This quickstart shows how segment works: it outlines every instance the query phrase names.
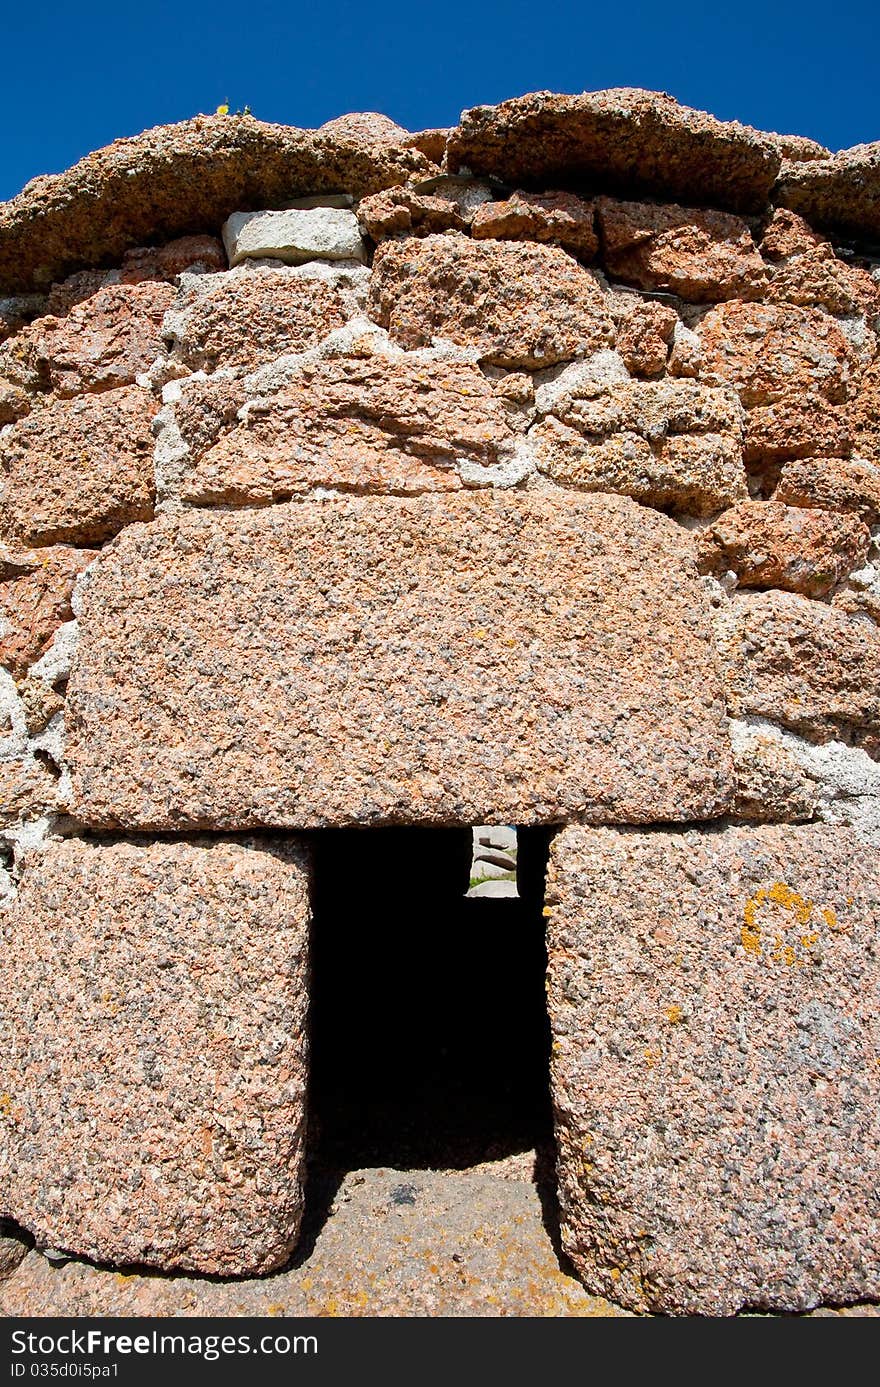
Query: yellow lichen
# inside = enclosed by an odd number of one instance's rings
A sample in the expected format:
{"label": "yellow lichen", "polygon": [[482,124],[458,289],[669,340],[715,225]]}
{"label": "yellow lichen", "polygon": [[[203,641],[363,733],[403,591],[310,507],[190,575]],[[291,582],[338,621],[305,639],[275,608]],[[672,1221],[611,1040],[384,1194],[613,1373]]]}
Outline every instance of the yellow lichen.
{"label": "yellow lichen", "polygon": [[[812,898],[806,898],[784,882],[777,881],[768,887],[762,887],[745,903],[740,933],[743,950],[757,958],[764,955],[762,932],[772,920],[779,932],[774,932],[773,950],[766,955],[770,960],[790,967],[803,965],[806,960],[799,955],[813,951],[821,938],[818,929],[805,931],[804,927],[812,921],[815,926],[816,905]],[[841,929],[835,911],[830,907],[823,907],[817,911],[824,923],[832,930]],[[787,921],[774,914],[764,923],[758,917],[766,911],[768,907],[778,906],[792,918]],[[794,940],[786,933],[794,928],[798,931]]]}
{"label": "yellow lichen", "polygon": [[667,1008],[665,1013],[668,1021],[671,1025],[679,1024],[683,1018],[683,1011],[680,1005],[674,1004]]}

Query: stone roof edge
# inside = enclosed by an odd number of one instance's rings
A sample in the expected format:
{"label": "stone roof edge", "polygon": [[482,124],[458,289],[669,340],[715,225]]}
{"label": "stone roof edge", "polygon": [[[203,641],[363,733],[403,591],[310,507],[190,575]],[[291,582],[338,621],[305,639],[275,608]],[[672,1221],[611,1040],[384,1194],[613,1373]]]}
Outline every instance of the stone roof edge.
{"label": "stone roof edge", "polygon": [[[262,122],[249,115],[200,116],[119,139],[89,154],[61,174],[36,176],[12,200],[0,204],[0,294],[27,293],[80,268],[112,264],[133,246],[195,232],[214,232],[232,211],[253,209],[309,193],[348,191],[360,196],[439,172],[440,136],[446,136],[444,167],[458,171],[450,156],[467,121],[484,113],[506,113],[531,101],[575,106],[589,98],[604,100],[618,96],[618,90],[570,96],[536,93],[491,107],[476,107],[462,113],[460,124],[447,131],[399,132],[399,138],[381,129],[374,140],[339,128],[347,116],[315,130]],[[620,95],[636,102],[635,124],[641,119],[637,108],[653,101],[665,113],[681,114],[683,131],[689,118],[778,152],[780,167],[765,204],[790,207],[824,228],[880,241],[880,141],[832,154],[804,137],[762,132],[681,106],[666,94],[620,88]],[[877,186],[865,200],[861,168],[869,167]],[[695,181],[692,200],[696,206],[706,201]]]}

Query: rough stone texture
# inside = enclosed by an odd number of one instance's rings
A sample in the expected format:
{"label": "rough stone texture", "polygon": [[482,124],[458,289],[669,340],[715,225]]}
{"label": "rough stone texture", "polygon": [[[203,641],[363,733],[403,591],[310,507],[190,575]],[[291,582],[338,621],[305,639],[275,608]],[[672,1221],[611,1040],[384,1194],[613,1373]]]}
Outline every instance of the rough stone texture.
{"label": "rough stone texture", "polygon": [[439,166],[444,161],[446,145],[450,130],[447,126],[443,128],[432,128],[408,135],[403,142],[405,147],[419,150],[433,163]]}
{"label": "rough stone texture", "polygon": [[383,243],[377,250],[370,287],[370,315],[408,350],[429,345],[434,337],[444,337],[459,345],[475,348],[486,362],[510,368],[538,369],[613,345],[614,328],[596,279],[559,248],[551,246],[488,241],[476,242],[454,234]]}
{"label": "rough stone texture", "polygon": [[836,323],[820,310],[786,305],[744,303],[732,300],[711,310],[701,322],[700,333],[704,359],[703,378],[708,380],[717,379],[733,384],[745,406],[766,406],[789,397],[800,397],[812,391],[833,404],[846,400],[852,371],[852,348]]}
{"label": "rough stone texture", "polygon": [[790,507],[779,501],[743,501],[716,519],[699,537],[700,570],[720,575],[732,570],[741,586],[784,589],[811,597],[821,597],[866,560],[870,541],[869,529],[857,516],[837,514],[827,510]]}
{"label": "rough stone texture", "polygon": [[304,1136],[306,984],[308,905],[304,858],[296,848],[278,843],[99,843],[69,839],[30,859],[13,908],[3,922],[0,1101],[0,1211],[20,1221],[41,1243],[101,1260],[227,1274],[267,1272],[285,1261],[295,1241],[302,1209],[301,1166]]}
{"label": "rough stone texture", "polygon": [[875,950],[880,917],[880,874],[876,852],[846,829],[811,825],[681,832],[566,829],[553,843],[549,881],[548,984],[563,1246],[591,1291],[611,1294],[630,1309],[729,1315],[742,1308],[798,1310],[880,1296],[878,1083]]}
{"label": "rough stone texture", "polygon": [[[56,714],[64,708],[64,698],[42,678],[29,674],[18,682],[17,691],[21,704],[27,732],[32,736],[42,731]],[[50,658],[56,653],[54,645]],[[41,659],[39,667],[44,665]]]}
{"label": "rough stone texture", "polygon": [[[869,589],[846,588],[836,593],[832,600],[833,604],[837,609],[853,615],[867,616],[880,626],[880,581],[875,581]],[[880,579],[880,572],[877,573],[878,579]]]}
{"label": "rough stone texture", "polygon": [[745,300],[762,297],[767,285],[767,273],[745,220],[718,211],[616,200],[601,196],[596,202],[604,267],[610,275],[642,289],[669,291],[688,301],[703,303],[736,298]]}
{"label": "rough stone texture", "polygon": [[817,817],[829,823],[848,824],[857,828],[862,837],[880,847],[880,763],[862,750],[835,740],[818,746],[759,718],[743,721],[731,720],[730,729],[737,784],[734,812],[740,817],[756,820],[791,820]]}
{"label": "rough stone texture", "polygon": [[863,315],[870,327],[876,326],[880,317],[880,284],[865,270],[836,258],[832,246],[823,243],[789,261],[776,272],[767,291],[768,301],[819,307],[834,315],[844,316]]}
{"label": "rough stone texture", "polygon": [[860,456],[875,463],[880,463],[880,358],[864,371],[859,384],[859,388],[849,405],[849,415],[853,436],[853,449]]}
{"label": "rough stone texture", "polygon": [[345,138],[369,148],[376,147],[401,145],[410,137],[410,132],[382,113],[376,112],[349,112],[334,118],[318,127],[319,133]]}
{"label": "rough stone texture", "polygon": [[0,825],[8,826],[55,812],[60,807],[58,779],[44,763],[27,752],[16,755],[0,756]]}
{"label": "rough stone texture", "polygon": [[[279,390],[249,401],[242,420],[199,457],[185,475],[181,493],[187,501],[219,503],[279,500],[320,487],[401,494],[461,488],[456,464],[464,460],[488,467],[503,460],[516,438],[506,409],[479,368],[467,363],[424,361],[375,356],[362,359],[338,359],[310,364],[286,374]],[[198,388],[190,411],[185,391],[177,415],[184,441],[188,434],[187,417],[193,417],[196,438],[204,419],[203,388]]]}
{"label": "rough stone texture", "polygon": [[538,92],[500,103],[496,107],[480,106],[464,112],[447,143],[447,165],[453,172],[463,164],[476,174],[493,174],[514,185],[575,186],[588,179],[663,196],[713,203],[739,211],[762,210],[780,165],[780,153],[770,138],[741,124],[720,122],[708,114],[679,105],[671,96],[637,89],[621,88],[573,95]]}
{"label": "rough stone texture", "polygon": [[396,235],[426,235],[453,230],[465,230],[469,223],[469,216],[457,203],[445,197],[418,193],[411,189],[400,187],[380,192],[362,200],[357,209],[358,220],[364,232],[377,242]]}
{"label": "rough stone texture", "polygon": [[596,443],[584,438],[583,434],[551,417],[537,426],[531,435],[539,469],[557,482],[588,491],[620,493],[650,505],[698,515],[713,514],[747,492],[739,445],[732,439],[719,435],[679,435],[661,439],[654,444],[632,432],[616,433]]}
{"label": "rough stone texture", "polygon": [[227,259],[222,242],[216,237],[203,234],[177,238],[159,246],[136,247],[125,252],[119,274],[120,282],[133,283],[148,279],[156,279],[172,282],[180,274],[197,268],[204,272],[226,271]]}
{"label": "rough stone texture", "polygon": [[474,238],[536,241],[559,245],[586,262],[595,256],[599,244],[594,225],[595,211],[593,204],[564,191],[536,194],[517,190],[507,200],[485,203],[476,209],[471,224],[471,233]]}
{"label": "rough stone texture", "polygon": [[711,816],[725,811],[733,785],[704,594],[695,579],[688,538],[677,525],[622,498],[480,492],[437,498],[332,500],[221,515],[188,514],[129,529],[103,554],[85,595],[79,651],[68,695],[69,746],[76,811],[87,823],[163,828],[405,823],[534,823],[572,816],[630,821]]}
{"label": "rough stone texture", "polygon": [[[324,1173],[315,1182],[315,1194],[327,1216],[320,1221],[306,1255],[269,1278],[242,1281],[129,1273],[122,1275],[75,1260],[56,1267],[35,1251],[0,1288],[0,1311],[4,1316],[45,1315],[161,1316],[458,1317],[617,1317],[627,1313],[609,1302],[590,1296],[560,1260],[545,1210],[554,1196],[547,1182],[536,1188],[527,1171],[535,1153],[525,1154],[463,1170],[370,1168]],[[515,1162],[524,1166],[523,1175],[506,1171]],[[279,1334],[291,1331],[282,1322]]]}
{"label": "rough stone texture", "polygon": [[29,1243],[7,1231],[12,1226],[0,1219],[0,1281],[6,1279],[23,1261],[29,1250]]}
{"label": "rough stone texture", "polygon": [[617,332],[616,347],[628,371],[637,376],[655,377],[664,373],[679,320],[674,310],[659,302],[642,299],[634,295],[619,294],[612,297],[610,310],[616,322]]}
{"label": "rough stone texture", "polygon": [[233,213],[223,225],[223,238],[231,268],[249,258],[275,258],[290,264],[299,264],[316,259],[343,260],[364,260],[365,251],[355,214],[344,208],[327,206],[315,208]]}
{"label": "rough stone texture", "polygon": [[26,393],[21,387],[11,383],[0,377],[0,426],[10,423],[26,415],[31,407],[31,402]]}
{"label": "rough stone texture", "polygon": [[445,172],[414,185],[414,191],[419,195],[434,196],[452,201],[456,205],[469,227],[476,212],[483,204],[494,201],[499,194],[501,186],[497,181],[478,178],[466,173],[452,174]]}
{"label": "rough stone texture", "polygon": [[237,273],[185,281],[166,326],[175,340],[176,356],[191,369],[212,371],[224,367],[252,368],[282,354],[304,352],[349,318],[340,282],[282,270],[259,268]]}
{"label": "rough stone texture", "polygon": [[122,139],[86,157],[64,174],[33,179],[17,197],[0,208],[0,292],[13,292],[57,280],[80,265],[116,264],[127,249],[147,242],[216,229],[233,211],[278,205],[300,195],[344,190],[360,196],[433,172],[433,164],[415,148],[364,139],[361,131],[309,131],[264,123],[247,116],[198,117],[175,125],[156,127],[130,139]]}
{"label": "rough stone texture", "polygon": [[45,375],[52,390],[59,396],[69,396],[86,391],[101,391],[133,383],[137,375],[145,371],[163,348],[161,333],[162,320],[175,295],[170,285],[145,280],[135,284],[109,284],[76,305],[62,318],[46,316],[35,321],[27,331],[36,368]]}
{"label": "rough stone texture", "polygon": [[774,191],[774,201],[802,215],[811,223],[873,238],[880,237],[880,141],[869,144],[861,144],[834,154],[826,160],[788,165],[784,168]]}
{"label": "rough stone texture", "polygon": [[765,229],[761,242],[761,252],[772,261],[784,260],[789,257],[802,254],[823,243],[825,238],[800,217],[786,208],[775,208]]}
{"label": "rough stone texture", "polygon": [[852,445],[851,409],[847,406],[833,406],[818,393],[806,391],[783,399],[777,403],[750,409],[747,416],[744,455],[746,462],[778,462],[807,457],[836,457],[848,454]]}
{"label": "rough stone texture", "polygon": [[26,545],[95,544],[111,537],[127,523],[152,518],[154,497],[152,420],[156,412],[156,403],[146,391],[136,386],[57,402],[16,423],[0,440],[0,539]]}
{"label": "rough stone texture", "polygon": [[104,270],[81,270],[52,286],[46,300],[46,313],[62,318],[77,304],[90,298],[109,284],[138,283],[151,280],[173,282],[185,271],[208,273],[227,270],[228,262],[222,242],[215,237],[206,235],[195,235],[176,239],[162,246],[137,247],[125,253],[120,268]]}
{"label": "rough stone texture", "polygon": [[880,630],[870,622],[850,616],[830,606],[790,593],[776,592],[738,594],[718,612],[719,644],[730,712],[734,717],[757,715],[819,740],[838,738],[863,746],[873,755],[880,753]]}
{"label": "rough stone texture", "polygon": [[732,719],[730,725],[731,742],[736,778],[736,791],[733,816],[747,821],[766,822],[795,822],[816,817],[820,802],[819,786],[784,739],[791,736],[761,719],[740,720]]}
{"label": "rough stone texture", "polygon": [[93,550],[55,546],[29,552],[15,552],[0,548],[0,663],[19,679],[48,648],[59,626],[72,617],[70,599],[78,573],[97,556]]}
{"label": "rough stone texture", "polygon": [[701,515],[714,513],[748,495],[741,453],[742,409],[730,389],[710,389],[689,381],[640,382],[615,379],[602,390],[593,377],[575,367],[538,393],[538,409],[548,415],[529,432],[539,469],[560,483],[593,491],[619,491],[645,503]]}
{"label": "rough stone texture", "polygon": [[827,148],[807,137],[789,134],[780,134],[772,132],[768,136],[778,147],[784,159],[795,163],[816,160],[823,160],[830,157],[830,152]]}
{"label": "rough stone texture", "polygon": [[41,313],[46,311],[46,301],[43,295],[22,295],[0,298],[0,343],[18,331],[23,326]]}
{"label": "rough stone texture", "polygon": [[820,509],[856,513],[868,524],[880,522],[880,462],[869,462],[858,458],[846,459],[828,457],[786,462],[781,472],[774,497],[790,506],[816,507]]}
{"label": "rough stone texture", "polygon": [[60,318],[65,316],[77,305],[89,299],[109,285],[121,282],[119,270],[95,270],[85,269],[76,272],[58,283],[52,285],[46,298],[46,313],[54,317]]}

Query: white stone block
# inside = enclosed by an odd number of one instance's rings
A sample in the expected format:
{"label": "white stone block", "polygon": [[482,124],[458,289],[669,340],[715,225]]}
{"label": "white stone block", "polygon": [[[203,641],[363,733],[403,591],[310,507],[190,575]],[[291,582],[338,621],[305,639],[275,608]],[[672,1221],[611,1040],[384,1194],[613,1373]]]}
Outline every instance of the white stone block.
{"label": "white stone block", "polygon": [[317,259],[362,261],[365,257],[365,250],[355,214],[346,208],[322,206],[313,208],[233,213],[224,224],[222,234],[231,268],[248,259],[277,259],[294,265]]}

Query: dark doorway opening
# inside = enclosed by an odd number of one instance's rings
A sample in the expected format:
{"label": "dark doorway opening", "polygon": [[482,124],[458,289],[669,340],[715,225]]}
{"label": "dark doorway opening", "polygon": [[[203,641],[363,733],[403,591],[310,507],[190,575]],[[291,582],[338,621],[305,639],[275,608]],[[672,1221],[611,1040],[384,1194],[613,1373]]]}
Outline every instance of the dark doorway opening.
{"label": "dark doorway opening", "polygon": [[549,1035],[546,1013],[543,884],[550,830],[519,830],[518,899],[466,899],[472,855],[471,829],[395,829],[325,831],[314,836],[311,1046],[311,1160],[324,1168],[347,1169],[368,1166],[457,1169],[546,1145],[553,1135],[548,1085]]}

